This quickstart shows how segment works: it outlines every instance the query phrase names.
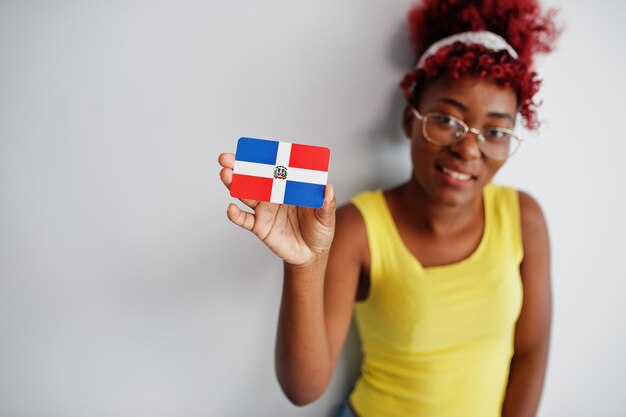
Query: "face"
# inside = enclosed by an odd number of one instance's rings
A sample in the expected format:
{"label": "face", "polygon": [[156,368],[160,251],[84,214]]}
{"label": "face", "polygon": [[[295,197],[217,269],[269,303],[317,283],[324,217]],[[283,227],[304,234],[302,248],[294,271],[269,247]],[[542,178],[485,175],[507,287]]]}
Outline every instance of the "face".
{"label": "face", "polygon": [[[412,141],[411,152],[413,167],[413,176],[412,181],[426,198],[435,203],[450,206],[462,206],[475,201],[482,196],[482,188],[489,183],[505,161],[491,159],[483,155],[478,146],[478,138],[470,131],[461,142],[451,146],[442,146],[429,143],[423,136],[422,124],[408,106],[404,114],[404,131]],[[424,87],[416,108],[423,115],[433,112],[449,114],[463,120],[468,126],[481,130],[487,127],[503,127],[511,130],[514,126],[517,103],[516,94],[512,88],[499,85],[493,80],[471,76],[468,76],[455,80],[446,76],[433,81]]]}

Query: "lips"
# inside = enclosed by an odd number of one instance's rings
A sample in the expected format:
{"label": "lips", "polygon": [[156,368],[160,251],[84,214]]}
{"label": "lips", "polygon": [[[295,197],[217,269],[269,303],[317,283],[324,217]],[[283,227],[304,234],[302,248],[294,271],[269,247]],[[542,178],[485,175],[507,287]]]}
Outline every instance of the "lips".
{"label": "lips", "polygon": [[450,177],[460,181],[468,182],[472,180],[476,180],[478,177],[468,170],[457,166],[448,165],[444,166],[445,165],[436,162],[435,166],[437,170]]}

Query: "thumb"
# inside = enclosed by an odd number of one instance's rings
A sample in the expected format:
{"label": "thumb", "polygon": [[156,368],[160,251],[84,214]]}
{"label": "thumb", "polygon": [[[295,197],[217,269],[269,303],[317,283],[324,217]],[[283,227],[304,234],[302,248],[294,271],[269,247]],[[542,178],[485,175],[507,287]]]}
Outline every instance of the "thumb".
{"label": "thumb", "polygon": [[315,214],[319,222],[323,225],[329,227],[334,227],[336,206],[336,201],[334,193],[334,189],[332,185],[328,184],[325,189],[324,202],[322,207],[318,209],[315,209]]}

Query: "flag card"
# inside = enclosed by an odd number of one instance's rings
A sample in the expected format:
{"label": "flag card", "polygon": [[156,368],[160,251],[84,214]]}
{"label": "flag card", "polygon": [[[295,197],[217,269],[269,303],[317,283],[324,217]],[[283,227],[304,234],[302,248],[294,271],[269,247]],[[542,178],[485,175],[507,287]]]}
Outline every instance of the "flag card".
{"label": "flag card", "polygon": [[243,137],[238,140],[233,171],[233,176],[230,191],[231,197],[317,208],[322,208],[327,180],[330,155],[330,148],[261,139]]}

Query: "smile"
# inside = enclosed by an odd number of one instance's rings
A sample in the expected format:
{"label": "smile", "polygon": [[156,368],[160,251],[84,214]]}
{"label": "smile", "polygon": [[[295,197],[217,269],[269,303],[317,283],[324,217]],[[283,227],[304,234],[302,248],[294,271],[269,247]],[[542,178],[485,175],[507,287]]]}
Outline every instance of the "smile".
{"label": "smile", "polygon": [[436,168],[441,172],[450,177],[457,180],[467,182],[477,178],[467,173],[457,171],[450,168],[445,167],[439,164],[436,164]]}

